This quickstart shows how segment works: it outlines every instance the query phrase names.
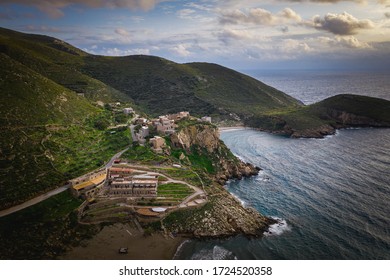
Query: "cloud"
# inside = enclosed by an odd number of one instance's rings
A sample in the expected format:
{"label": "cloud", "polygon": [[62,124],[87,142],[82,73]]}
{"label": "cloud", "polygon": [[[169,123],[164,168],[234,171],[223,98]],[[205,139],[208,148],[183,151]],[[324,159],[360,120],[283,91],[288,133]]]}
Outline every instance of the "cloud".
{"label": "cloud", "polygon": [[179,17],[184,19],[188,18],[192,18],[191,17],[196,11],[192,9],[183,9],[178,11],[176,12],[178,13],[176,13]]}
{"label": "cloud", "polygon": [[291,9],[290,8],[286,8],[276,14],[274,14],[267,10],[260,8],[251,8],[247,14],[238,9],[230,11],[221,12],[220,23],[223,24],[242,24],[247,23],[259,25],[272,25],[284,23],[288,21],[292,21],[299,22],[302,20],[301,16]]}
{"label": "cloud", "polygon": [[186,57],[192,54],[191,53],[187,48],[188,47],[182,44],[180,44],[170,49],[174,52],[174,53],[178,55],[184,57]]}
{"label": "cloud", "polygon": [[139,9],[147,11],[155,7],[159,3],[165,0],[104,0],[106,1],[98,0],[53,0],[49,1],[35,0],[0,0],[0,4],[18,4],[30,6],[34,6],[51,17],[56,18],[62,17],[64,14],[62,10],[63,9],[71,5],[79,4],[91,8],[118,8]]}
{"label": "cloud", "polygon": [[285,8],[278,14],[283,18],[290,19],[294,20],[298,22],[302,20],[301,16],[291,9],[289,8]]}
{"label": "cloud", "polygon": [[327,31],[337,35],[352,35],[358,33],[359,30],[366,29],[370,29],[374,27],[374,23],[368,19],[360,20],[351,15],[346,12],[340,14],[336,14],[328,13],[322,18],[318,15],[313,18],[312,22],[308,22],[308,25],[310,25],[317,29]]}
{"label": "cloud", "polygon": [[281,49],[283,53],[307,53],[311,51],[312,50],[308,45],[307,43],[292,39],[285,39],[284,41],[283,39],[283,44],[281,45]]}
{"label": "cloud", "polygon": [[353,36],[335,36],[335,38],[323,37],[319,37],[319,40],[321,44],[326,44],[333,47],[343,47],[355,49],[368,49],[372,48],[369,44],[364,42],[360,42],[358,39]]}
{"label": "cloud", "polygon": [[283,26],[279,29],[284,33],[288,33],[289,31],[289,27],[287,26]]}
{"label": "cloud", "polygon": [[242,40],[250,39],[251,37],[247,30],[239,30],[229,29],[225,29],[220,32],[217,33],[217,35],[219,39],[220,40],[226,44],[234,43],[234,42]]}
{"label": "cloud", "polygon": [[386,18],[390,18],[390,12],[387,12],[384,14]]}
{"label": "cloud", "polygon": [[124,37],[129,37],[130,35],[130,33],[126,30],[122,28],[117,28],[116,30],[115,28],[115,33]]}

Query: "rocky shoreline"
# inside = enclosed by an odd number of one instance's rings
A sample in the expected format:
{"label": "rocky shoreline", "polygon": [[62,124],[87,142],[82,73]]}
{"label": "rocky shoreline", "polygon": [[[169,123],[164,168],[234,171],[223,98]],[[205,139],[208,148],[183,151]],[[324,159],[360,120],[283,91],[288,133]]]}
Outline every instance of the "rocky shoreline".
{"label": "rocky shoreline", "polygon": [[197,125],[184,128],[176,134],[171,137],[172,145],[188,150],[192,147],[196,147],[207,152],[212,158],[216,170],[215,174],[209,174],[213,184],[205,188],[209,202],[202,208],[187,213],[183,212],[169,216],[163,221],[166,229],[172,232],[196,238],[218,238],[232,236],[240,234],[248,236],[261,236],[275,220],[264,216],[254,209],[245,207],[224,188],[227,181],[233,179],[242,179],[246,177],[257,175],[261,169],[249,163],[245,163],[233,155],[223,142],[220,139],[218,128],[211,125]]}

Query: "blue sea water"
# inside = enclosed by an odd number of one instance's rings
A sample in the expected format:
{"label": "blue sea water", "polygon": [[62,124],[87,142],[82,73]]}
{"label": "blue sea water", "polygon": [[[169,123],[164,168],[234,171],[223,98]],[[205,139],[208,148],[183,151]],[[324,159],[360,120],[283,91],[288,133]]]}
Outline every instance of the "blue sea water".
{"label": "blue sea water", "polygon": [[[177,250],[176,259],[390,259],[390,129],[375,129],[366,128],[341,130],[335,135],[320,139],[293,139],[252,130],[237,130],[223,132],[220,137],[232,151],[243,160],[259,166],[263,169],[258,176],[229,182],[226,187],[233,195],[240,199],[245,206],[253,207],[263,214],[277,218],[279,223],[271,227],[264,237],[250,239],[240,236],[219,240],[193,240],[185,243]],[[325,96],[318,93],[313,94],[307,104]],[[389,87],[375,91],[384,93]],[[321,81],[318,87],[326,82]],[[378,86],[387,83],[383,81]]]}

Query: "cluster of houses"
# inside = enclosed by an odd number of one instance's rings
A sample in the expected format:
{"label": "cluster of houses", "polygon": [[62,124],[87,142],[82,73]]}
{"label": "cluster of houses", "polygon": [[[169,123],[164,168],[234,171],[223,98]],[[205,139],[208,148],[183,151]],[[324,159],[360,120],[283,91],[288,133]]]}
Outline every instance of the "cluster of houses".
{"label": "cluster of houses", "polygon": [[[138,126],[138,130],[134,134],[133,140],[138,142],[142,145],[146,143],[146,139],[150,134],[150,127],[154,128],[158,134],[164,136],[173,134],[178,126],[177,122],[183,119],[191,117],[189,111],[183,111],[178,113],[161,116],[155,119],[149,120],[145,118],[138,118],[134,120],[134,124]],[[150,139],[152,150],[158,153],[162,152],[165,146],[165,139],[159,136],[156,136]],[[211,123],[211,117],[206,116],[197,120]]]}

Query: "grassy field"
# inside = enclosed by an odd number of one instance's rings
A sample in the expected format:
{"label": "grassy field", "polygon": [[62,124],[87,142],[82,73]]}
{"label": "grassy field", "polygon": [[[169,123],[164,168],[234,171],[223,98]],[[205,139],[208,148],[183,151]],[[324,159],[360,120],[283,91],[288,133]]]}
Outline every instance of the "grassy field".
{"label": "grassy field", "polygon": [[145,146],[133,145],[133,147],[132,147],[122,155],[122,158],[131,161],[129,162],[134,162],[142,164],[146,164],[155,165],[162,164],[170,161],[170,157],[168,156],[157,154],[153,152],[150,148]]}
{"label": "grassy field", "polygon": [[157,196],[160,197],[164,197],[168,199],[172,198],[178,201],[182,200],[193,193],[195,191],[189,187],[187,185],[175,183],[169,183],[165,184],[160,184],[158,188],[158,191]]}

